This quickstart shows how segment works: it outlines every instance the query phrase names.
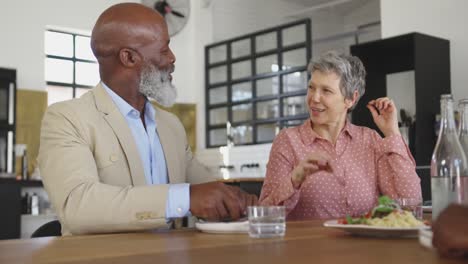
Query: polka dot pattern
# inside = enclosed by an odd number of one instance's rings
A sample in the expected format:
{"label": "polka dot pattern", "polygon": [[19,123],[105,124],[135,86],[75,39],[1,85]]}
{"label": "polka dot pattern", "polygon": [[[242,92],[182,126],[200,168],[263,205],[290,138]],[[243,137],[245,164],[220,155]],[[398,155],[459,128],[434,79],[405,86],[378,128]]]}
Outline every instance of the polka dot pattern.
{"label": "polka dot pattern", "polygon": [[[285,205],[288,215],[288,220],[340,218],[349,215],[355,216],[365,213],[375,206],[380,195],[387,195],[393,198],[412,198],[421,199],[421,193],[420,180],[415,170],[415,162],[409,150],[401,136],[397,135],[383,138],[375,131],[369,128],[356,126],[347,122],[339,136],[335,145],[321,137],[312,130],[310,119],[300,126],[282,130],[273,143],[268,163],[266,176],[260,197],[260,203],[264,205]],[[308,175],[298,190],[294,188],[291,181],[291,172],[310,152],[321,151],[328,153],[332,158],[333,172],[321,171]]]}

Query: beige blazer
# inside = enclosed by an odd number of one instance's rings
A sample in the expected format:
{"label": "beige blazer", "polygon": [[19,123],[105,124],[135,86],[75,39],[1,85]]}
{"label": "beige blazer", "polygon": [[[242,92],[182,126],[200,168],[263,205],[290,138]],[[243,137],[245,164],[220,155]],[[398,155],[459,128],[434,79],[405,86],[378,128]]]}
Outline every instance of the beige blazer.
{"label": "beige blazer", "polygon": [[[165,213],[168,185],[146,185],[143,166],[130,129],[119,110],[103,87],[99,85],[80,98],[51,105],[47,110],[42,122],[39,156],[38,160],[44,186],[61,222],[63,235],[130,231],[156,228],[166,226]],[[183,126],[175,115],[156,108],[157,129],[166,159],[170,183],[199,182],[211,180],[209,171],[195,160],[188,144]]]}

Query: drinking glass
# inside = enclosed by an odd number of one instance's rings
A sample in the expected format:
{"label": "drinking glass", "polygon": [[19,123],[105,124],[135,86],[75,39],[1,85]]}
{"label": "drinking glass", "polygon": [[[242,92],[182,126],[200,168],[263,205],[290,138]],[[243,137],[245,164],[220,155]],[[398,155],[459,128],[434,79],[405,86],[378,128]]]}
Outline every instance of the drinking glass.
{"label": "drinking glass", "polygon": [[398,203],[402,210],[409,211],[414,215],[416,219],[422,220],[423,218],[423,211],[421,199],[411,198],[399,198],[394,200]]}
{"label": "drinking glass", "polygon": [[260,238],[281,237],[285,235],[286,224],[285,223],[285,206],[249,206],[248,209],[249,229],[249,233],[250,237],[256,238]]}

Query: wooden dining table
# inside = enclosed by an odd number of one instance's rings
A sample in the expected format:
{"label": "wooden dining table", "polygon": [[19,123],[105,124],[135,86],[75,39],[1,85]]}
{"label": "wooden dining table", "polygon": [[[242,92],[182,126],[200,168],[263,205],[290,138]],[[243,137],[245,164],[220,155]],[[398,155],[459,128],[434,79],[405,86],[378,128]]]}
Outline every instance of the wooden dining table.
{"label": "wooden dining table", "polygon": [[235,263],[239,264],[248,263],[283,263],[338,263],[342,264],[353,263],[422,263],[426,264],[435,263],[464,263],[463,260],[444,259],[439,257],[435,251],[424,247],[420,245],[417,238],[378,238],[353,236],[341,230],[323,227],[323,221],[316,220],[312,221],[287,222],[285,237],[264,239],[251,238],[246,234],[213,234],[203,233],[191,228],[134,233],[128,233],[59,237],[49,237],[0,241],[0,263],[132,263],[136,264],[149,263]]}

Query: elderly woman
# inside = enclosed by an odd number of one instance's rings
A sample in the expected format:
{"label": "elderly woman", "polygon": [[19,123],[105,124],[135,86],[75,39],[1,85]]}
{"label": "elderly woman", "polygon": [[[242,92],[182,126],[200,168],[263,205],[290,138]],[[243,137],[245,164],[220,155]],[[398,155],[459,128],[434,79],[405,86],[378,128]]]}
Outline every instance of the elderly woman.
{"label": "elderly woman", "polygon": [[308,66],[311,73],[307,95],[310,118],[300,126],[282,130],[273,142],[264,183],[259,202],[264,205],[285,205],[289,220],[320,218],[338,218],[348,215],[355,216],[366,212],[375,206],[380,195],[387,195],[393,198],[408,198],[421,199],[420,180],[415,171],[415,162],[398,129],[397,110],[391,99],[381,98],[368,102],[367,107],[370,111],[374,121],[385,137],[383,138],[375,131],[366,127],[355,126],[347,120],[347,115],[355,106],[365,90],[365,70],[361,61],[356,57],[329,51]]}

